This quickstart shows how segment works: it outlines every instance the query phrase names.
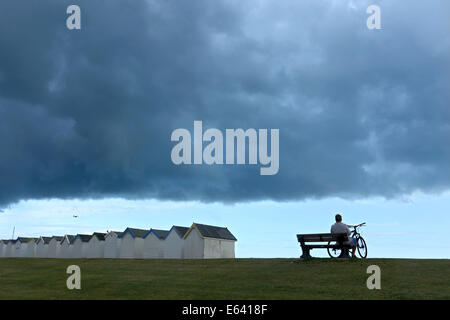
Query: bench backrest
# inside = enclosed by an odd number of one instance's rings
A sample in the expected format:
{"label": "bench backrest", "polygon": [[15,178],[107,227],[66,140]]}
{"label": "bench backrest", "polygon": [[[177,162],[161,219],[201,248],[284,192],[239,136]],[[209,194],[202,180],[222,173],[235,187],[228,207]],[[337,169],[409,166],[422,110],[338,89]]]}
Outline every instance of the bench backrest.
{"label": "bench backrest", "polygon": [[332,241],[341,242],[348,241],[348,235],[345,233],[337,233],[333,234],[329,233],[320,233],[318,234],[297,234],[297,238],[299,242],[327,242]]}

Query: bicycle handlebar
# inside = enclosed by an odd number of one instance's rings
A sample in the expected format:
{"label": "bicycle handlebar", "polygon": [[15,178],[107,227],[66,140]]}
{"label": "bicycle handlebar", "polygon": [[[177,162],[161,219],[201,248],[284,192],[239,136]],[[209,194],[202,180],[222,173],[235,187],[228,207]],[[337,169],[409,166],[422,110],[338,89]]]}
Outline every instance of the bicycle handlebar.
{"label": "bicycle handlebar", "polygon": [[363,226],[367,223],[365,222],[362,223],[357,225],[349,225],[349,227],[355,228],[358,227]]}

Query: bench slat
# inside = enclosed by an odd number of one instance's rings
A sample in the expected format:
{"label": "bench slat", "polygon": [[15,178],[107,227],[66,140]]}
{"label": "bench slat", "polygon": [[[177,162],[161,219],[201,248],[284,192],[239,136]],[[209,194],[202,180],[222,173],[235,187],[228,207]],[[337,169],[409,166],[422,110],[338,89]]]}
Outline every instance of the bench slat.
{"label": "bench slat", "polygon": [[335,234],[327,233],[322,233],[320,234],[299,234],[298,233],[297,238],[299,242],[323,242],[336,241],[340,240],[343,241],[347,241],[348,237],[346,233],[339,233]]}
{"label": "bench slat", "polygon": [[[314,245],[307,245],[307,247],[312,249],[323,248],[340,248],[340,246],[334,245],[329,245],[323,244],[325,245],[316,244],[312,244]],[[350,245],[349,245],[345,245],[343,246],[350,247]]]}

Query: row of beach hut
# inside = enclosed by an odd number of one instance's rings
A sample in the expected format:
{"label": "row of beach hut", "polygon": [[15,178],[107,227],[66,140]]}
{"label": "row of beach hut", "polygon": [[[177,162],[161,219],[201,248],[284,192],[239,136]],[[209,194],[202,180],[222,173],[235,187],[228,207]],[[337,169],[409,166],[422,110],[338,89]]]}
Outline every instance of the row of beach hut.
{"label": "row of beach hut", "polygon": [[191,227],[173,226],[170,230],[126,228],[123,232],[111,231],[105,233],[95,232],[91,235],[83,234],[34,238],[26,237],[19,237],[13,240],[0,240],[0,258],[11,257],[63,258],[109,258],[142,259],[160,258],[179,259],[231,258],[235,258],[235,244],[237,240],[227,228],[201,224],[193,223]]}

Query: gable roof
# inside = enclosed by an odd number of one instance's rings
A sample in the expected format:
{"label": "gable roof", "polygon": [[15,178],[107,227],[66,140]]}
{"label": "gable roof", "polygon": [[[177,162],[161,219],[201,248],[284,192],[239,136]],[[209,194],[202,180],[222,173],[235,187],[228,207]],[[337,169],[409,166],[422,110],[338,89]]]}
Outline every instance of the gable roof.
{"label": "gable roof", "polygon": [[183,238],[186,233],[187,233],[190,228],[189,227],[177,226],[173,225],[167,234],[164,239],[168,237],[169,234],[173,231],[181,238]]}
{"label": "gable roof", "polygon": [[169,230],[160,230],[151,228],[145,235],[144,238],[145,238],[151,233],[155,234],[156,237],[160,239],[165,239],[169,233]]}
{"label": "gable roof", "polygon": [[63,240],[61,242],[62,245],[63,243],[68,241],[69,245],[72,244],[75,239],[75,235],[65,235],[63,238]]}
{"label": "gable roof", "polygon": [[104,233],[94,232],[91,238],[95,237],[94,236],[100,241],[104,241],[105,239],[106,233]]}
{"label": "gable roof", "polygon": [[189,229],[189,227],[177,226],[173,226],[172,228],[178,233],[181,238],[183,238],[185,234],[186,234]]}
{"label": "gable roof", "polygon": [[108,231],[105,236],[105,238],[108,236],[113,234],[119,237],[123,232],[115,231]]}
{"label": "gable roof", "polygon": [[147,234],[150,231],[148,230],[131,228],[127,227],[123,233],[118,237],[121,238],[128,232],[134,238],[144,238]]}
{"label": "gable roof", "polygon": [[74,239],[73,241],[74,243],[77,238],[79,239],[83,242],[88,242],[91,238],[92,236],[91,235],[81,234],[77,234]]}
{"label": "gable roof", "polygon": [[52,237],[47,237],[41,236],[37,241],[37,243],[39,243],[43,241],[45,243],[43,244],[48,244],[50,242],[51,238]]}
{"label": "gable roof", "polygon": [[54,239],[59,242],[61,242],[63,238],[63,236],[52,236],[50,240],[50,241]]}
{"label": "gable roof", "polygon": [[36,242],[37,239],[36,238],[26,237],[18,237],[18,239],[17,240],[22,243]]}
{"label": "gable roof", "polygon": [[228,240],[237,241],[237,240],[234,236],[226,227],[221,227],[194,223],[191,227],[186,233],[183,238],[186,238],[190,232],[194,229],[196,229],[202,237],[208,238],[212,238]]}

